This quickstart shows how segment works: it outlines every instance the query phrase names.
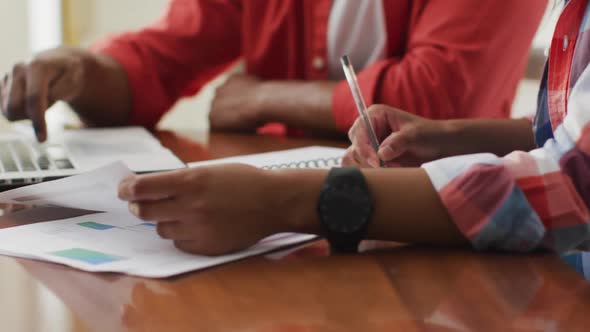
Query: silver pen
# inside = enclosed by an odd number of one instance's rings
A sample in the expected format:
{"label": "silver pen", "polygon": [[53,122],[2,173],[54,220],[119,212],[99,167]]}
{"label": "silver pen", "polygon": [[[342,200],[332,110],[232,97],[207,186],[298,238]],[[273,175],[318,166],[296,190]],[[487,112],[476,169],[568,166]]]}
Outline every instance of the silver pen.
{"label": "silver pen", "polygon": [[[363,121],[371,144],[375,151],[378,152],[379,150],[380,144],[368,115],[367,107],[361,92],[355,72],[353,67],[349,60],[348,56],[345,55],[341,57],[341,61],[346,78],[357,107],[359,114]],[[385,168],[385,163],[380,160],[380,166]]]}

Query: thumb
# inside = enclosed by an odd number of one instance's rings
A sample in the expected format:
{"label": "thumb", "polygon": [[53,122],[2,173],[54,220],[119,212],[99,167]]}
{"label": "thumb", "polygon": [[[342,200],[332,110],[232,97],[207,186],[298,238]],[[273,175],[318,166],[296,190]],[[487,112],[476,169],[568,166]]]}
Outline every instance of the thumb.
{"label": "thumb", "polygon": [[394,132],[387,137],[381,144],[378,153],[379,157],[384,161],[389,161],[393,160],[397,158],[406,152],[408,148],[408,141],[402,132]]}

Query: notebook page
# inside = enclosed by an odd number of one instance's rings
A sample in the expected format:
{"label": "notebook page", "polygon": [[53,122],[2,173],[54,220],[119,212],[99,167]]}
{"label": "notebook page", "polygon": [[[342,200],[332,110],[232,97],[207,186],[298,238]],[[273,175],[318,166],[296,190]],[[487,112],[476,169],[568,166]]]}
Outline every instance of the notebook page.
{"label": "notebook page", "polygon": [[233,163],[238,163],[245,164],[260,168],[329,168],[339,166],[342,158],[346,150],[339,148],[315,146],[296,149],[233,157],[187,164],[190,168],[205,166]]}

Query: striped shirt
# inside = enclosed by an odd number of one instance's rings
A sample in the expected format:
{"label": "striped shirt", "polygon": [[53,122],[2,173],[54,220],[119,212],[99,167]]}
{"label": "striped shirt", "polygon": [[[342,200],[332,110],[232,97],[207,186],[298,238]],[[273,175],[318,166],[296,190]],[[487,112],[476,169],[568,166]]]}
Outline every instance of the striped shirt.
{"label": "striped shirt", "polygon": [[589,0],[571,0],[566,5],[558,21],[551,45],[549,58],[539,93],[537,114],[534,123],[535,138],[539,148],[528,152],[517,151],[503,157],[485,153],[447,158],[423,165],[455,223],[476,249],[495,249],[513,251],[530,251],[541,247],[561,252],[587,247],[590,242],[590,104],[590,15]]}

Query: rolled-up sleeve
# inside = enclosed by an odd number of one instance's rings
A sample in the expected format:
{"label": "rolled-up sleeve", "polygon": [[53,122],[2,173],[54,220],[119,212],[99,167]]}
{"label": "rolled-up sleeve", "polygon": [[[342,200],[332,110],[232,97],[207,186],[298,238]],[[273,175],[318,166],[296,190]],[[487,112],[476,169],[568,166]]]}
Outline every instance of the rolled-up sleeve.
{"label": "rolled-up sleeve", "polygon": [[587,67],[572,91],[569,101],[568,112],[562,124],[555,129],[555,138],[548,141],[543,147],[529,152],[514,152],[502,158],[489,154],[469,155],[444,159],[423,165],[454,222],[476,249],[496,249],[514,251],[529,251],[541,247],[562,252],[588,245],[590,241],[590,218],[588,209],[590,205],[590,103],[590,68]]}
{"label": "rolled-up sleeve", "polygon": [[196,93],[202,86],[229,67],[241,55],[241,39],[240,35],[241,15],[241,6],[238,1],[224,0],[213,1],[205,0],[173,0],[163,18],[154,24],[140,31],[127,33],[98,43],[94,46],[94,50],[110,56],[116,60],[126,72],[132,95],[132,112],[130,120],[132,124],[153,127],[161,117],[179,98]]}

